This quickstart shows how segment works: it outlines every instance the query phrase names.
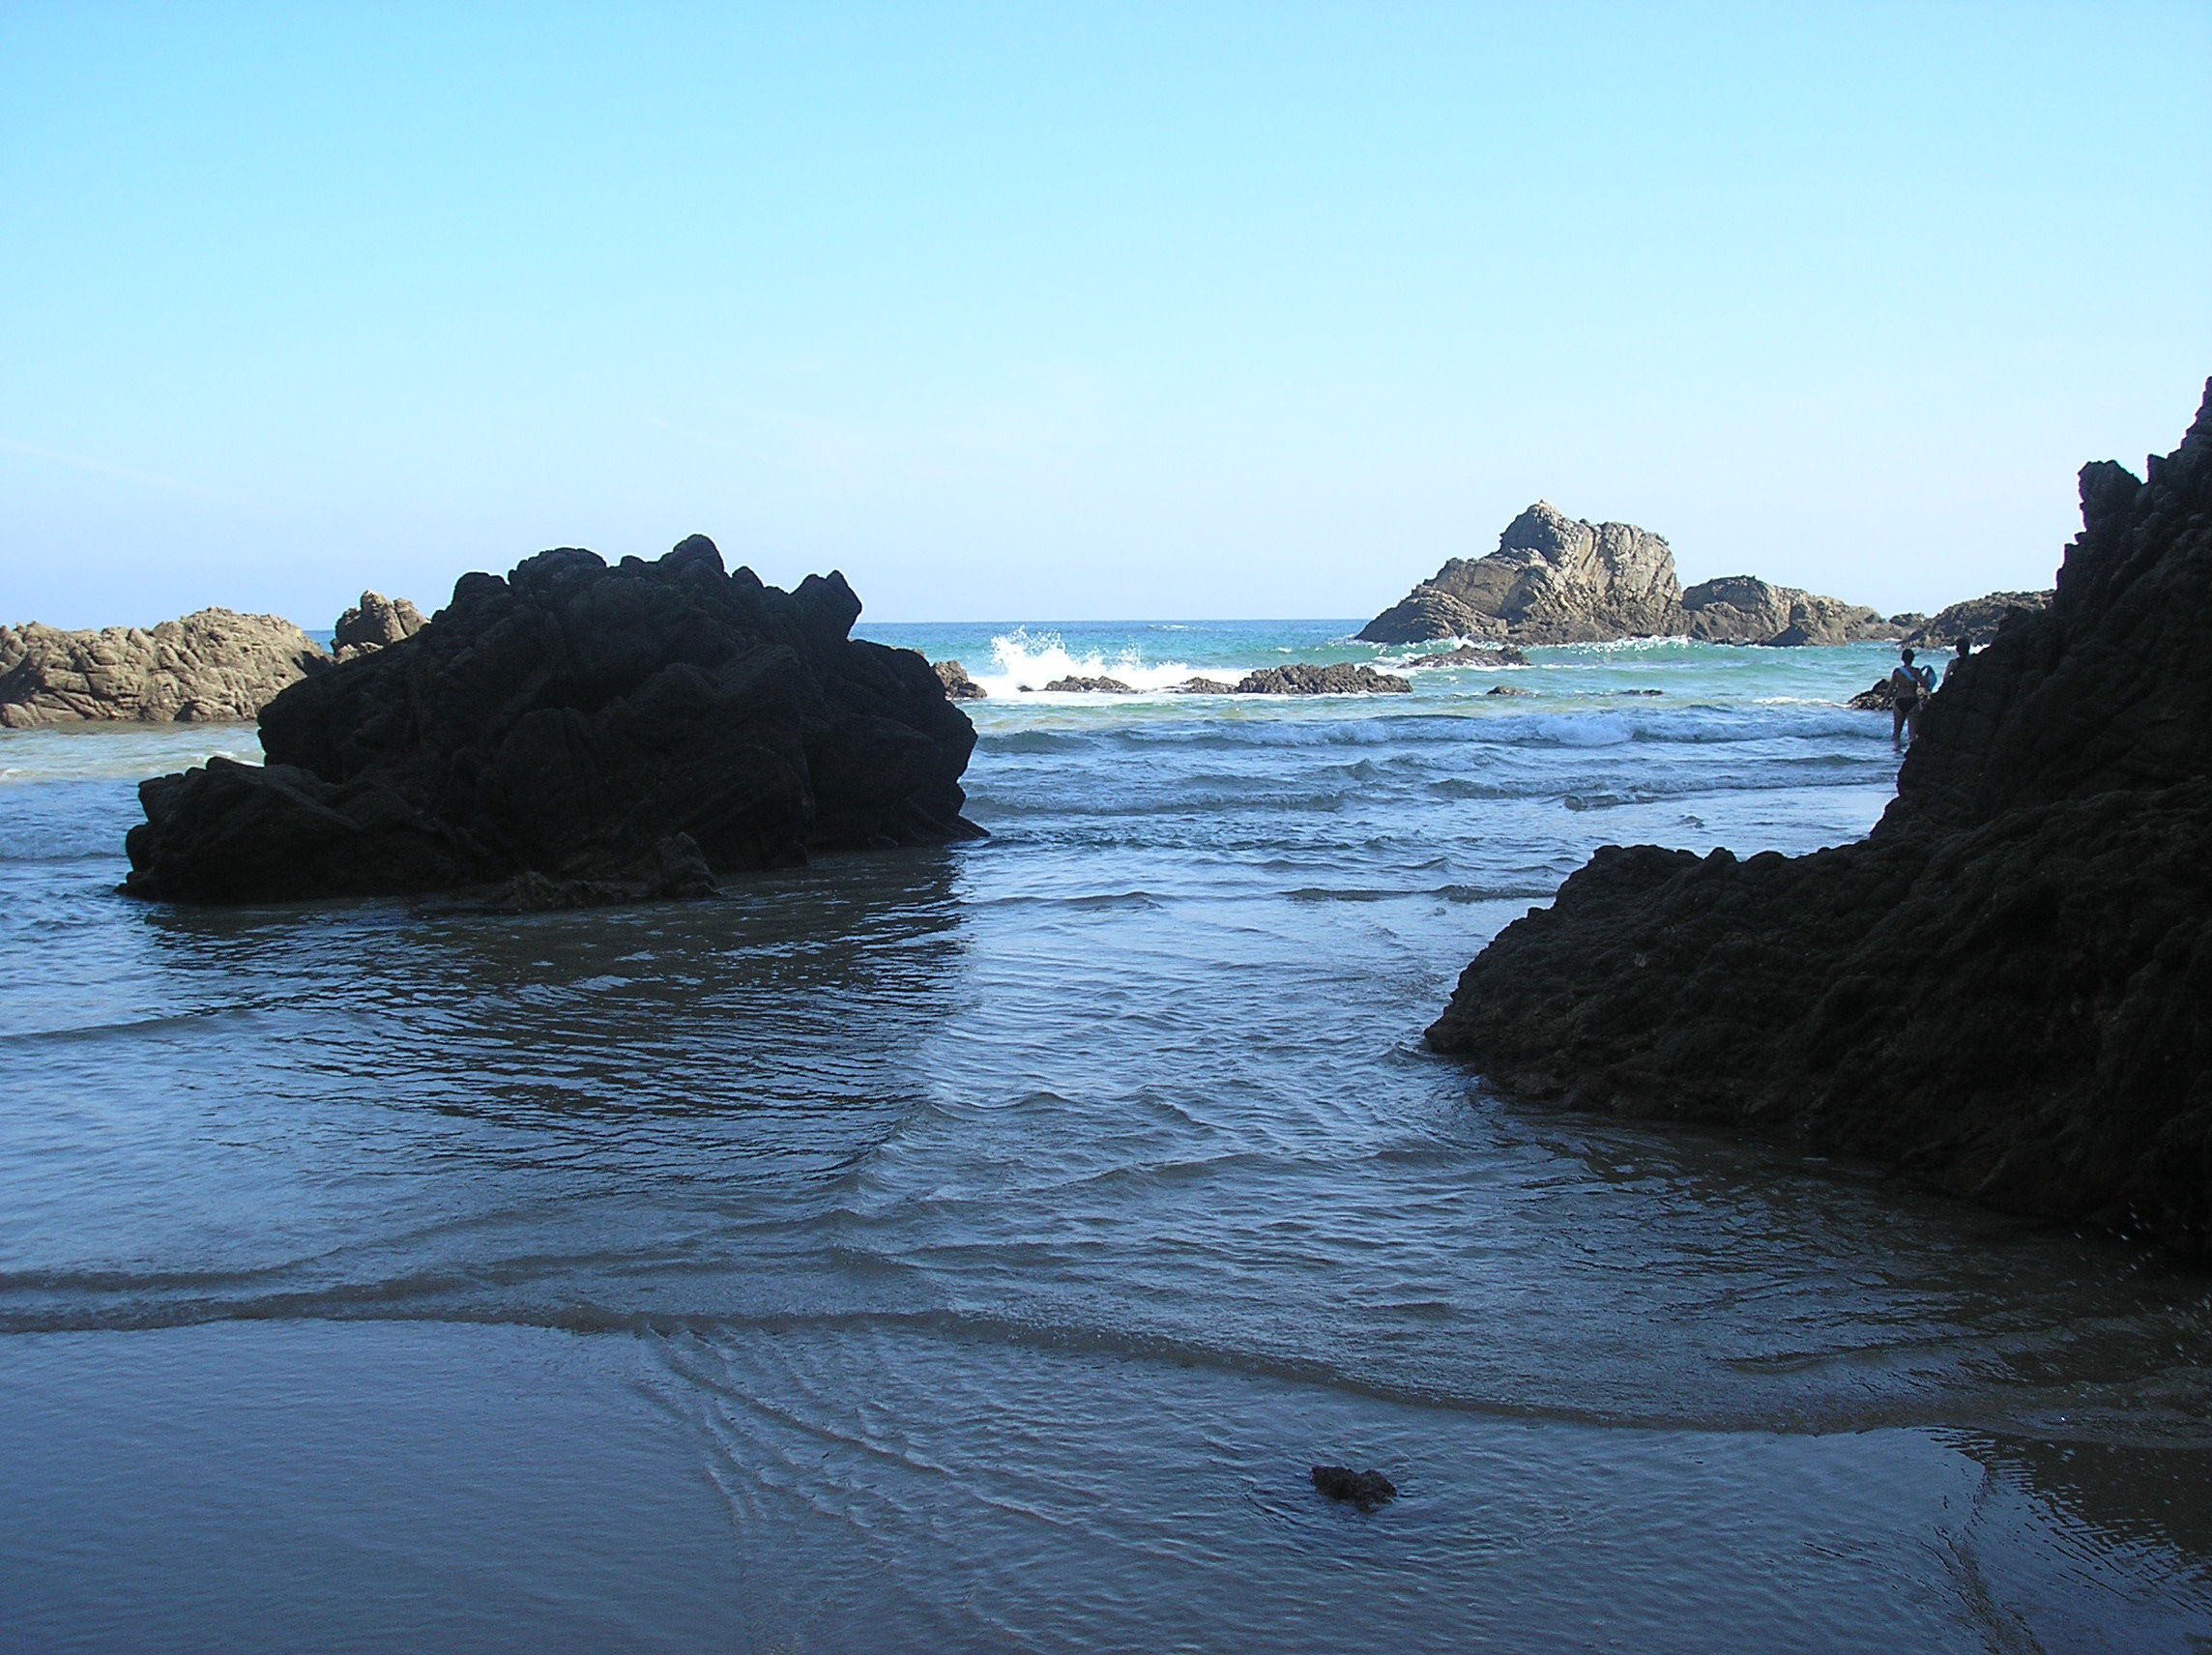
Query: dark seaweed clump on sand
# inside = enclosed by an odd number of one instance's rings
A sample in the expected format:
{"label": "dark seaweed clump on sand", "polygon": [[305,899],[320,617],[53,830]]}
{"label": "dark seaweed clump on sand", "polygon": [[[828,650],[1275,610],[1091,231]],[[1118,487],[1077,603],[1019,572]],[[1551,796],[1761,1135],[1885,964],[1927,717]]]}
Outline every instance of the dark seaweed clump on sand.
{"label": "dark seaweed clump on sand", "polygon": [[696,535],[655,563],[627,557],[612,568],[592,552],[564,547],[530,558],[506,576],[464,575],[447,607],[414,632],[292,684],[260,711],[266,768],[221,761],[141,785],[146,821],[129,833],[130,889],[150,896],[217,901],[437,890],[535,874],[557,880],[655,880],[673,836],[686,834],[713,871],[798,863],[813,850],[941,843],[980,834],[963,816],[962,775],[976,736],[922,655],[849,637],[861,605],[840,575],[810,576],[792,594],[765,585],[747,568],[727,572],[713,542]]}
{"label": "dark seaweed clump on sand", "polygon": [[2143,480],[2110,461],[2081,470],[2082,532],[2067,550],[2050,609],[2018,616],[1933,699],[1890,807],[1868,840],[1797,857],[1606,847],[1567,881],[1553,906],[1513,923],[1469,967],[1428,1039],[1437,1050],[1467,1057],[1505,1089],[1624,1114],[1762,1124],[1894,1163],[1936,1186],[2033,1219],[2102,1222],[2212,1258],[2212,386],[2180,449],[2150,463]]}

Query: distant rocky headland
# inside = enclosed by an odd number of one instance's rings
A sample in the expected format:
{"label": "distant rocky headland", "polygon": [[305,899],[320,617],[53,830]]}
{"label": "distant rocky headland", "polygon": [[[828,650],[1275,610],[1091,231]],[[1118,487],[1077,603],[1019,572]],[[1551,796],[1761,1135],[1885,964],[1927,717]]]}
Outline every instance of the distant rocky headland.
{"label": "distant rocky headland", "polygon": [[627,557],[614,567],[581,548],[549,550],[500,575],[464,574],[448,606],[424,624],[398,605],[363,604],[346,657],[305,673],[260,709],[264,767],[220,760],[140,786],[146,820],[129,833],[130,889],[145,896],[217,901],[428,891],[519,878],[521,907],[594,899],[597,882],[638,881],[641,890],[697,890],[708,871],[799,863],[814,850],[938,843],[981,835],[963,816],[962,775],[976,735],[921,654],[849,637],[861,605],[840,575],[811,576],[789,594],[725,566],[712,541],[696,535],[655,563]]}
{"label": "distant rocky headland", "polygon": [[1637,525],[1577,521],[1546,502],[1537,502],[1507,525],[1496,551],[1477,559],[1453,559],[1356,634],[1363,641],[1397,644],[1450,638],[1547,645],[1681,635],[1711,642],[1778,645],[1828,645],[1897,636],[1899,628],[1874,609],[1737,574],[1681,588],[1669,543],[1661,537]]}
{"label": "distant rocky headland", "polygon": [[290,621],[213,607],[149,627],[65,630],[34,623],[17,627],[0,625],[0,726],[22,728],[88,721],[188,722],[250,722],[279,691],[336,661],[351,660],[413,634],[424,622],[412,603],[367,592],[338,619],[333,655]]}
{"label": "distant rocky headland", "polygon": [[2212,385],[2182,446],[2138,477],[2109,461],[2081,472],[2082,532],[2069,547],[2048,608],[2022,605],[1932,700],[1891,805],[1867,840],[1794,857],[1606,846],[1541,909],[1511,924],[1468,967],[1428,1042],[1470,1060],[1505,1089],[1627,1115],[1752,1123],[1897,1164],[1936,1186],[2032,1219],[2104,1223],[2212,1258]]}

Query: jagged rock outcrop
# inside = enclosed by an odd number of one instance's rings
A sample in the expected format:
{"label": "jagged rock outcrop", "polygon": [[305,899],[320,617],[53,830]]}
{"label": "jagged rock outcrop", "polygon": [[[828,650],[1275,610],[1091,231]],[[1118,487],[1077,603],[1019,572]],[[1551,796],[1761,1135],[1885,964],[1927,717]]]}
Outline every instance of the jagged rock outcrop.
{"label": "jagged rock outcrop", "polygon": [[1497,551],[1478,559],[1454,559],[1356,634],[1362,641],[1403,643],[1453,637],[1541,645],[1682,635],[1722,642],[1827,645],[1894,634],[1876,611],[1746,576],[1729,576],[1682,590],[1667,540],[1635,525],[1576,521],[1545,502],[1537,502],[1506,527]]}
{"label": "jagged rock outcrop", "polygon": [[1978,649],[1994,641],[2006,619],[2016,611],[2033,614],[2048,608],[2053,597],[2052,592],[2001,592],[1951,605],[1932,618],[1915,618],[1920,624],[1906,631],[1903,641],[1917,648],[1949,649],[1963,636]]}
{"label": "jagged rock outcrop", "polygon": [[1171,693],[1195,694],[1236,694],[1236,686],[1220,681],[1202,677],[1195,677],[1179,684],[1171,686]]}
{"label": "jagged rock outcrop", "polygon": [[1671,551],[1663,537],[1630,524],[1579,522],[1543,501],[1522,512],[1501,534],[1498,550],[1479,559],[1454,559],[1356,634],[1366,642],[1404,643],[1457,636],[1542,644],[1593,641],[1667,633],[1681,595]]}
{"label": "jagged rock outcrop", "polygon": [[1686,618],[1681,631],[1702,641],[1780,646],[1833,645],[1896,636],[1895,629],[1877,610],[1770,583],[1745,574],[1704,581],[1682,592],[1681,606]]}
{"label": "jagged rock outcrop", "polygon": [[973,680],[960,662],[951,659],[930,663],[948,699],[954,701],[979,700],[988,698],[988,691]]}
{"label": "jagged rock outcrop", "polygon": [[16,728],[81,721],[211,722],[248,721],[279,690],[329,664],[327,653],[292,622],[212,607],[149,628],[112,627],[97,630],[63,630],[35,623],[18,627],[0,626],[0,725]]}
{"label": "jagged rock outcrop", "polygon": [[1068,676],[1050,682],[1043,686],[1044,692],[1064,693],[1088,693],[1131,694],[1137,693],[1133,687],[1110,677]]}
{"label": "jagged rock outcrop", "polygon": [[2050,609],[2015,618],[1931,700],[1891,805],[1868,840],[1797,857],[1607,847],[1566,882],[1554,904],[1510,925],[1466,971],[1429,1043],[1475,1061],[1502,1088],[1626,1114],[1736,1121],[1799,1133],[1846,1151],[1889,1159],[1936,1186],[2036,1219],[2102,1222],[2212,1257],[2212,386],[2182,447],[2137,479],[2115,463],[2081,471],[2082,533],[2068,549]]}
{"label": "jagged rock outcrop", "polygon": [[406,641],[333,666],[287,688],[261,711],[266,768],[222,761],[141,785],[146,821],[130,832],[131,890],[150,896],[214,901],[435,890],[535,873],[551,880],[650,881],[666,874],[666,840],[687,833],[712,870],[796,863],[817,849],[943,842],[980,833],[962,819],[961,775],[976,737],[920,654],[848,637],[861,605],[839,575],[810,576],[793,594],[764,586],[748,568],[727,573],[713,542],[696,535],[655,563],[627,557],[612,568],[591,552],[568,547],[537,555],[507,576],[463,575],[449,606]]}
{"label": "jagged rock outcrop", "polygon": [[333,658],[344,661],[404,640],[426,624],[419,610],[407,598],[390,599],[372,591],[364,591],[358,605],[342,612],[334,630]]}
{"label": "jagged rock outcrop", "polygon": [[1356,693],[1411,693],[1411,680],[1378,672],[1370,665],[1295,663],[1282,667],[1264,669],[1248,674],[1234,686],[1235,693],[1295,695]]}

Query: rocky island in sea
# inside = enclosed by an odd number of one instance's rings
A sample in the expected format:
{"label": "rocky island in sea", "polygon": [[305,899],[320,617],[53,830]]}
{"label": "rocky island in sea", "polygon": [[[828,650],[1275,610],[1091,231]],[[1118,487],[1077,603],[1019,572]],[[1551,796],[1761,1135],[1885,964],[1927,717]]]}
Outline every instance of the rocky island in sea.
{"label": "rocky island in sea", "polygon": [[861,605],[840,575],[810,576],[790,594],[725,566],[713,541],[695,535],[655,563],[627,557],[612,568],[591,551],[563,547],[527,560],[507,575],[464,574],[449,605],[424,624],[295,682],[261,709],[262,768],[219,759],[140,786],[146,821],[129,833],[130,889],[148,896],[216,901],[437,890],[510,878],[696,884],[692,846],[712,870],[794,864],[813,850],[946,842],[981,833],[963,818],[960,779],[976,736],[923,655],[848,637]]}
{"label": "rocky island in sea", "polygon": [[2212,1257],[2212,386],[2182,446],[2137,476],[2110,461],[2081,472],[2082,532],[2068,549],[2048,609],[2018,612],[1932,701],[1890,806],[1868,839],[1795,857],[1607,846],[1564,884],[1554,904],[1509,925],[1467,969],[1428,1043],[1472,1061],[1503,1089],[1625,1115],[1721,1120],[1776,1128],[1893,1163],[1939,1188],[2034,1219],[2095,1221]]}
{"label": "rocky island in sea", "polygon": [[1671,549],[1664,537],[1632,524],[1583,522],[1539,500],[1505,528],[1497,550],[1478,559],[1453,559],[1356,634],[1363,641],[1398,644],[1451,638],[1540,645],[1614,641],[1636,637],[1683,636],[1709,642],[1781,645],[1836,644],[1895,636],[1899,628],[1873,609],[1740,574],[1681,588]]}
{"label": "rocky island in sea", "polygon": [[210,608],[151,626],[67,630],[33,623],[17,626],[0,625],[0,727],[24,728],[83,722],[210,723],[251,721],[275,695],[309,675],[396,642],[422,627],[424,621],[412,603],[368,591],[339,617],[330,653],[294,624],[278,617]]}

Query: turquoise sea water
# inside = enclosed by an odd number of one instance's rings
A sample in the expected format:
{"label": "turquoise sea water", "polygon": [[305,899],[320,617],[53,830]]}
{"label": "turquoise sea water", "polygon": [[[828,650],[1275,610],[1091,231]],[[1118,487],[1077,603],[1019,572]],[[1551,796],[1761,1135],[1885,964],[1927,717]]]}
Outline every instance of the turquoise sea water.
{"label": "turquoise sea water", "polygon": [[[399,901],[166,910],[115,895],[136,778],[254,743],[247,728],[0,732],[0,1649],[1312,1650],[2197,1650],[2212,1636],[2212,1312],[2205,1284],[2110,1239],[2027,1230],[1790,1147],[1653,1130],[1507,1103],[1417,1042],[1468,957],[1606,841],[1800,851],[1863,834],[1894,786],[1888,720],[1840,705],[1888,666],[1879,647],[1766,652],[1663,642],[1536,651],[1527,668],[1439,670],[1306,623],[869,626],[861,633],[961,660],[988,689],[968,787],[989,840],[732,880],[725,902],[500,919],[421,915]],[[1160,692],[1190,675],[1339,658],[1409,673],[1405,697],[1188,698]],[[1321,1502],[1306,1472],[1323,1460],[1383,1468],[1402,1495],[1368,1517]],[[1020,694],[1068,671],[1122,678],[1132,697]]]}

